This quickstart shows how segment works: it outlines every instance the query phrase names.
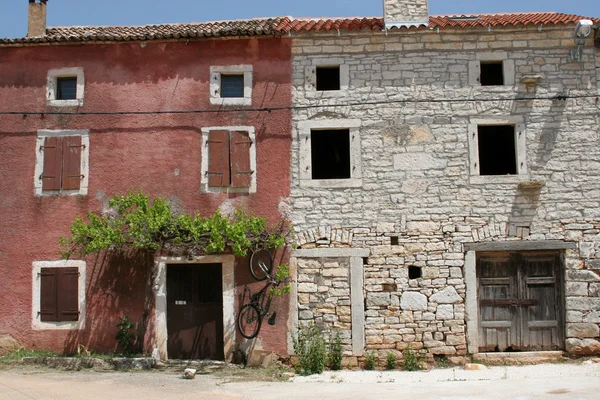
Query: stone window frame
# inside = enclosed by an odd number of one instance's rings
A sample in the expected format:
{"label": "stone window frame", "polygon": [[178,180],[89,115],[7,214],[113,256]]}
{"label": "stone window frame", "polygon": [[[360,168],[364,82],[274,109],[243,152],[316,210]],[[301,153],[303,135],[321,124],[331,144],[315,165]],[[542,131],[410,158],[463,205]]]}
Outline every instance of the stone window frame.
{"label": "stone window frame", "polygon": [[[256,129],[252,126],[214,126],[201,128],[202,139],[201,140],[201,182],[200,189],[201,193],[257,193],[257,177],[258,173],[257,169],[256,146],[257,148],[256,135]],[[251,177],[251,183],[249,187],[238,188],[230,187],[212,187],[208,185],[209,153],[209,148],[208,144],[209,132],[213,130],[242,131],[248,132],[249,138],[252,142],[250,149],[250,166],[253,173]]]}
{"label": "stone window frame", "polygon": [[[327,188],[353,188],[362,187],[363,183],[360,130],[362,123],[360,119],[338,119],[336,120],[302,121],[298,125],[299,157],[299,182],[300,186],[308,187]],[[348,128],[350,136],[350,159],[351,179],[312,179],[312,145],[311,134],[313,130],[342,130]]]}
{"label": "stone window frame", "polygon": [[[305,67],[305,87],[306,93],[309,98],[315,97],[324,98],[330,98],[343,97],[348,95],[350,78],[349,65],[344,63],[344,58],[316,58],[311,61],[312,65]],[[324,91],[318,91],[316,88],[316,83],[317,75],[316,73],[317,67],[334,67],[339,66],[340,70],[340,90]]]}
{"label": "stone window frame", "polygon": [[[469,85],[473,85],[481,87],[483,89],[490,90],[508,87],[515,85],[515,61],[508,58],[508,53],[503,51],[501,52],[492,52],[476,53],[476,60],[469,62],[468,75],[469,73]],[[482,86],[480,82],[481,68],[481,62],[496,62],[501,60],[503,63],[504,85],[496,86]]]}
{"label": "stone window frame", "polygon": [[[529,175],[527,159],[527,133],[526,126],[521,117],[497,117],[493,118],[471,118],[468,127],[469,168],[470,184],[486,184],[519,183],[529,181]],[[515,128],[515,148],[517,164],[517,174],[513,175],[480,175],[479,164],[478,126],[500,126],[502,125],[513,125]]]}
{"label": "stone window frame", "polygon": [[[228,66],[210,66],[210,102],[212,105],[231,106],[252,106],[253,75],[253,65],[230,65]],[[229,75],[234,75],[243,74],[244,78],[244,97],[236,98],[225,98],[221,97],[221,75]]]}
{"label": "stone window frame", "polygon": [[[86,262],[79,260],[59,260],[57,261],[34,261],[32,265],[32,330],[85,330],[86,318]],[[79,272],[78,285],[79,316],[78,321],[48,322],[42,322],[40,313],[41,301],[41,272],[42,268],[72,268],[77,267]]]}
{"label": "stone window frame", "polygon": [[[68,68],[52,69],[48,71],[47,80],[47,105],[54,107],[74,107],[83,106],[84,102],[85,84],[85,77],[83,67],[70,67]],[[58,83],[58,78],[70,78],[74,76],[77,80],[76,99],[70,100],[63,100],[57,99]]]}
{"label": "stone window frame", "polygon": [[[36,159],[34,173],[34,192],[35,196],[52,196],[75,195],[85,196],[88,194],[89,178],[89,166],[90,130],[38,130],[36,142]],[[81,180],[79,190],[44,191],[41,177],[44,170],[44,153],[43,149],[44,143],[46,137],[64,137],[66,136],[80,136],[82,145],[81,156],[80,172],[83,176]]]}

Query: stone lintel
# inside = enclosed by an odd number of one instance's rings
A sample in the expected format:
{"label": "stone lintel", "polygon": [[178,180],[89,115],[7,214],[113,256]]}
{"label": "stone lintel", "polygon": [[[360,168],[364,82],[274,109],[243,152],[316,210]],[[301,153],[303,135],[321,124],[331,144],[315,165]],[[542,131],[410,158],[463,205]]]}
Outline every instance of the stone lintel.
{"label": "stone lintel", "polygon": [[513,241],[497,242],[475,243],[468,243],[464,245],[465,251],[522,251],[545,250],[556,250],[575,249],[577,248],[577,244],[573,242],[566,242],[558,240],[550,240],[546,241]]}
{"label": "stone lintel", "polygon": [[314,249],[297,249],[292,252],[292,257],[305,258],[337,257],[370,257],[370,249],[346,248],[316,248]]}

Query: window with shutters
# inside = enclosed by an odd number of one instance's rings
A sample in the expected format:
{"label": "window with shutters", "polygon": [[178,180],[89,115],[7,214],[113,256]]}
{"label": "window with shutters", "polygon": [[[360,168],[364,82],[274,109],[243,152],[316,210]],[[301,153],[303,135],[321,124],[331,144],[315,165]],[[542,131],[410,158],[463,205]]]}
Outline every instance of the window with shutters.
{"label": "window with shutters", "polygon": [[48,72],[47,85],[47,105],[56,107],[69,106],[83,106],[85,82],[83,68],[63,68],[61,69],[53,69]]}
{"label": "window with shutters", "polygon": [[37,261],[33,263],[32,273],[33,284],[32,313],[33,329],[83,329],[85,325],[85,287],[86,265],[85,261],[62,260],[60,261]]}
{"label": "window with shutters", "polygon": [[225,105],[248,106],[252,105],[252,92],[253,82],[252,71],[253,69],[251,65],[236,65],[232,66],[214,66],[210,68],[210,98],[211,104],[218,105]]}
{"label": "window with shutters", "polygon": [[36,145],[35,195],[87,195],[88,187],[89,157],[89,130],[60,130],[56,131],[46,130],[39,130]]}
{"label": "window with shutters", "polygon": [[256,144],[254,127],[244,126],[237,127],[208,127],[202,129],[202,177],[201,192],[256,193]]}

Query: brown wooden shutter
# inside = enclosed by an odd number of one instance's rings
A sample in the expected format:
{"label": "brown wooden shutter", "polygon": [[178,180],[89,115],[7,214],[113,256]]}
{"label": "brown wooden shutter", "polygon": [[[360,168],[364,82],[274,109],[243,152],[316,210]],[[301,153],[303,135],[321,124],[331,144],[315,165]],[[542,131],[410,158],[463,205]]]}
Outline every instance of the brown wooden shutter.
{"label": "brown wooden shutter", "polygon": [[44,163],[42,177],[42,190],[60,190],[61,186],[61,174],[63,142],[63,137],[46,137],[44,143],[43,149],[44,153]]}
{"label": "brown wooden shutter", "polygon": [[79,318],[79,310],[78,287],[79,273],[78,268],[59,268],[57,283],[57,310],[58,312],[57,321],[77,321]]}
{"label": "brown wooden shutter", "polygon": [[57,321],[57,273],[56,268],[42,268],[40,277],[41,281],[40,298],[40,319],[44,322],[50,322]]}
{"label": "brown wooden shutter", "polygon": [[209,132],[208,143],[208,183],[209,187],[226,187],[230,185],[229,154],[229,132],[224,130],[215,130]]}
{"label": "brown wooden shutter", "polygon": [[81,136],[68,136],[63,138],[63,156],[62,179],[62,190],[79,190],[82,176],[80,167],[81,163],[82,141]]}
{"label": "brown wooden shutter", "polygon": [[232,187],[250,187],[253,171],[251,170],[250,157],[250,149],[253,144],[249,136],[249,133],[245,131],[233,131],[231,134],[231,143],[230,147],[231,161],[231,179]]}

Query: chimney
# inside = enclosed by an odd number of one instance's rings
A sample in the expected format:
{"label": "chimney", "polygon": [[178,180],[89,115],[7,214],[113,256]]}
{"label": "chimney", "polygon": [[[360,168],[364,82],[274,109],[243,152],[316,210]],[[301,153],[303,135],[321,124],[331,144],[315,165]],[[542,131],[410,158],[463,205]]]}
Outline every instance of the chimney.
{"label": "chimney", "polygon": [[406,26],[405,27],[424,25],[428,25],[429,19],[428,0],[383,0],[384,6],[384,18],[386,28]]}
{"label": "chimney", "polygon": [[28,30],[27,37],[39,37],[45,35],[46,27],[46,4],[48,0],[29,0],[28,21]]}

